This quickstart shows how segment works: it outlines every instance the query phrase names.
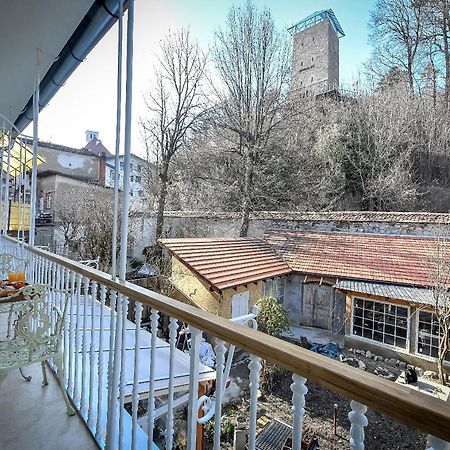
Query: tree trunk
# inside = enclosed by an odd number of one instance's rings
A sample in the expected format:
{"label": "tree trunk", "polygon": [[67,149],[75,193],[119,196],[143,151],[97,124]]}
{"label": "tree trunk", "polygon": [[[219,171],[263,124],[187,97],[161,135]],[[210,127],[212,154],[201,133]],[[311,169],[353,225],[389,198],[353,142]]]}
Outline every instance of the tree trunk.
{"label": "tree trunk", "polygon": [[441,321],[441,334],[442,333],[439,344],[438,355],[438,372],[439,382],[443,385],[445,385],[445,369],[444,371],[445,358],[447,355],[448,350],[449,330],[445,323],[442,323],[444,321]]}
{"label": "tree trunk", "polygon": [[250,210],[251,210],[251,187],[253,175],[253,166],[252,149],[247,147],[246,146],[245,151],[244,169],[245,171],[244,176],[244,180],[242,196],[241,211],[240,237],[245,237],[248,235]]}
{"label": "tree trunk", "polygon": [[[156,221],[155,239],[156,241],[162,237],[163,237],[164,225],[164,215],[167,193],[168,171],[169,165],[165,161],[162,166],[161,171],[159,176],[160,182],[158,197],[158,203]],[[160,262],[162,255],[162,250],[160,246],[156,243],[155,252],[155,256],[158,262]]]}
{"label": "tree trunk", "polygon": [[447,110],[450,106],[450,45],[450,17],[449,12],[446,5],[444,8],[443,27],[444,52],[445,68],[445,104]]}

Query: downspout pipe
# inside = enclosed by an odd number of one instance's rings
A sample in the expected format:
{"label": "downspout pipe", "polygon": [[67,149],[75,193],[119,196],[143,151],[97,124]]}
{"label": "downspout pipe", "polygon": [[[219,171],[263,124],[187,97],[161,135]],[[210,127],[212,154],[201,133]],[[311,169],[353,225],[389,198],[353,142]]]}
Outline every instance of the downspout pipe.
{"label": "downspout pipe", "polygon": [[[39,87],[39,111],[41,111],[50,101],[56,93],[64,84],[77,67],[81,64],[90,52],[116,22],[118,18],[119,10],[119,0],[96,0],[93,4],[68,41],[42,80]],[[31,96],[27,104],[14,123],[15,127],[21,132],[33,121],[33,96]],[[128,0],[125,0],[123,6],[125,11],[128,6]]]}

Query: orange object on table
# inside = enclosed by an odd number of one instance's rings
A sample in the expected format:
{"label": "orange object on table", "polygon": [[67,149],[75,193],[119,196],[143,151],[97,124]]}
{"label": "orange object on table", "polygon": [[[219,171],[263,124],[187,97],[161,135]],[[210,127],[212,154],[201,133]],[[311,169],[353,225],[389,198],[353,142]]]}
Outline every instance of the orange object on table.
{"label": "orange object on table", "polygon": [[16,274],[17,278],[16,277],[16,281],[21,282],[25,282],[26,280],[26,276],[24,272],[20,272]]}
{"label": "orange object on table", "polygon": [[9,273],[8,275],[8,279],[9,283],[11,283],[19,281],[18,278],[18,274],[16,273]]}

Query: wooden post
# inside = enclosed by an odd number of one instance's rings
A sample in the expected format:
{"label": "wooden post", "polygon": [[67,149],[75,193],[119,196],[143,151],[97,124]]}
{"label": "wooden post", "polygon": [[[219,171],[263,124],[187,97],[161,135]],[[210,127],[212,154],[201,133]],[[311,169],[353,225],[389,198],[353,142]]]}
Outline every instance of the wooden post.
{"label": "wooden post", "polygon": [[[204,450],[204,425],[200,423],[197,423],[197,431],[196,450]],[[198,392],[198,398],[206,394],[206,387],[203,383],[199,383]],[[199,407],[198,413],[198,417],[201,418],[203,415],[203,410]]]}

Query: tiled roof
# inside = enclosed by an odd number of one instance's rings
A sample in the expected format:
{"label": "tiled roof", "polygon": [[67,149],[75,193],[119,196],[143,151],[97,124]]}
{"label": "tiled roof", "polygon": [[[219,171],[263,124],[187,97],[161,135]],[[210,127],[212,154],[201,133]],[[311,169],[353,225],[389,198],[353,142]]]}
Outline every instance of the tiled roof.
{"label": "tiled roof", "polygon": [[293,271],[308,274],[314,274],[345,279],[353,279],[419,286],[426,286],[432,284],[431,275],[433,261],[436,250],[436,244],[433,238],[406,236],[369,234],[365,233],[309,232],[285,231],[275,230],[266,232],[264,238],[286,261]]}
{"label": "tiled roof", "polygon": [[381,297],[403,300],[414,303],[429,305],[434,305],[433,292],[429,289],[407,286],[403,286],[388,284],[374,283],[361,281],[347,280],[343,280],[336,283],[335,288],[351,292],[375,295]]}
{"label": "tiled roof", "polygon": [[93,138],[88,142],[84,148],[84,149],[97,156],[111,157],[112,155],[103,144],[99,139]]}
{"label": "tiled roof", "polygon": [[271,247],[268,243],[258,238],[210,238],[208,239],[160,239],[159,243],[180,259],[183,263],[200,276],[215,290],[221,290],[284,274],[290,273],[291,269]]}
{"label": "tiled roof", "polygon": [[[250,214],[252,220],[258,220],[293,221],[306,222],[328,222],[351,223],[372,223],[415,224],[450,224],[450,214],[446,213],[406,212],[384,212],[362,211],[342,211],[320,212],[277,211],[276,211],[257,211]],[[165,217],[195,218],[218,219],[235,219],[240,217],[240,212],[206,211],[165,211]]]}

